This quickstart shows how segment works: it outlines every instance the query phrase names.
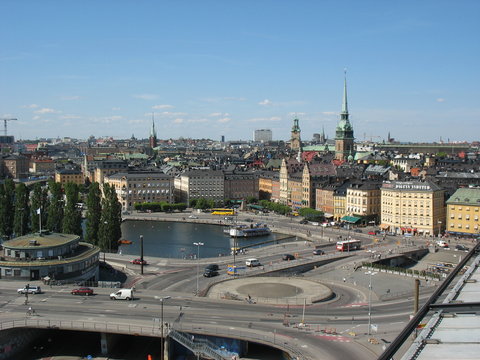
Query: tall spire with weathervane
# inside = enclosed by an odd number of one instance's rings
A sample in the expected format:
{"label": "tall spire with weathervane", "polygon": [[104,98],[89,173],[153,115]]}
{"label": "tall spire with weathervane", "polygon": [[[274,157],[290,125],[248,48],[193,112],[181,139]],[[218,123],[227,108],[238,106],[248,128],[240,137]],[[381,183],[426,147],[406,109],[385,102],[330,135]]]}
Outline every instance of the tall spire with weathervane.
{"label": "tall spire with weathervane", "polygon": [[346,69],[344,72],[344,86],[342,106],[342,110],[340,114],[340,119],[338,124],[336,128],[335,145],[335,158],[343,161],[347,160],[349,155],[351,155],[354,151],[354,134],[352,125],[349,121],[349,117],[347,97],[347,92]]}
{"label": "tall spire with weathervane", "polygon": [[149,140],[149,144],[151,148],[155,148],[157,145],[157,137],[155,128],[154,117],[154,113],[152,113],[152,126],[150,135]]}

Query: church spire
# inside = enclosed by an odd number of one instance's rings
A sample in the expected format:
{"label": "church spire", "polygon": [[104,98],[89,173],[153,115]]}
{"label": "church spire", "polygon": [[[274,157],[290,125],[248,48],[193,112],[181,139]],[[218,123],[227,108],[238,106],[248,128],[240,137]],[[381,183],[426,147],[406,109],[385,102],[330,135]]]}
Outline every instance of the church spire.
{"label": "church spire", "polygon": [[348,112],[347,90],[346,69],[344,69],[344,70],[344,87],[343,98],[342,107],[341,118],[345,120],[348,120],[349,113]]}
{"label": "church spire", "polygon": [[152,126],[150,135],[149,139],[149,143],[151,148],[155,148],[157,145],[157,137],[155,128],[154,117],[154,113],[152,113]]}

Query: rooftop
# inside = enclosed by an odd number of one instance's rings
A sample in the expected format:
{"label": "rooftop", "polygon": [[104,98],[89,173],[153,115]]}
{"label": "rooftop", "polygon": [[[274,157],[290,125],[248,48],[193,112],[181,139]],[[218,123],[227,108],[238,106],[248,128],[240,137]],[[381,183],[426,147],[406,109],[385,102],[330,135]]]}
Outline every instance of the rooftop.
{"label": "rooftop", "polygon": [[4,248],[13,248],[32,249],[45,248],[62,245],[79,239],[78,235],[69,234],[53,233],[47,233],[43,232],[42,235],[35,233],[22,236],[13,239],[3,243]]}

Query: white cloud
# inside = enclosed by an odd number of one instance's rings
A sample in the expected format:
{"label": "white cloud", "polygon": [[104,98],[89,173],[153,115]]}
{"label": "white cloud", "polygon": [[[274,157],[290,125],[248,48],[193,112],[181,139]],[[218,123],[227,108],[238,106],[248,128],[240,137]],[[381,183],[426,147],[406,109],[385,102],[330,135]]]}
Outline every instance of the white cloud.
{"label": "white cloud", "polygon": [[58,111],[54,109],[48,108],[42,108],[33,112],[36,112],[34,113],[40,114],[57,113],[58,113]]}
{"label": "white cloud", "polygon": [[39,106],[36,104],[31,104],[22,106],[24,108],[33,108],[31,109],[36,108]]}
{"label": "white cloud", "polygon": [[92,120],[95,122],[99,123],[103,123],[107,124],[115,122],[122,119],[124,117],[117,115],[113,115],[115,116],[110,116],[94,118]]}
{"label": "white cloud", "polygon": [[114,107],[113,106],[112,111],[118,111],[122,109],[119,107]]}
{"label": "white cloud", "polygon": [[212,113],[207,116],[211,117],[227,117],[231,115],[229,113],[215,112],[216,113]]}
{"label": "white cloud", "polygon": [[331,111],[325,111],[320,113],[323,115],[327,115],[328,116],[335,115],[338,113]]}
{"label": "white cloud", "polygon": [[76,119],[80,119],[81,117],[81,116],[69,114],[67,114],[59,116],[59,119],[64,120]]}
{"label": "white cloud", "polygon": [[264,99],[264,100],[259,102],[258,104],[262,106],[271,106],[272,104],[272,102],[268,99]]}
{"label": "white cloud", "polygon": [[143,124],[145,121],[142,119],[131,119],[133,120],[129,120],[128,123],[131,124]]}
{"label": "white cloud", "polygon": [[34,120],[36,120],[40,119],[40,116],[36,115],[35,116],[34,115],[32,119]]}
{"label": "white cloud", "polygon": [[227,117],[224,117],[217,120],[219,123],[226,123],[231,121],[231,118]]}
{"label": "white cloud", "polygon": [[63,100],[67,101],[72,100],[78,100],[82,97],[76,95],[74,96],[61,96],[60,99]]}
{"label": "white cloud", "polygon": [[166,104],[162,104],[160,105],[156,105],[152,106],[152,109],[166,109],[173,108],[174,106]]}
{"label": "white cloud", "polygon": [[307,114],[303,112],[292,112],[288,113],[289,118],[290,117],[295,116],[295,117],[304,116]]}
{"label": "white cloud", "polygon": [[276,116],[272,116],[274,117],[264,118],[265,117],[257,118],[252,118],[246,121],[251,122],[276,122],[281,120],[281,118]]}
{"label": "white cloud", "polygon": [[184,119],[180,118],[176,118],[173,122],[176,124],[180,124],[184,122]]}
{"label": "white cloud", "polygon": [[209,121],[210,120],[203,118],[199,118],[201,119],[190,119],[189,118],[188,123],[204,123]]}
{"label": "white cloud", "polygon": [[[158,115],[165,117],[173,117],[186,116],[187,114],[188,113],[180,112],[170,112],[166,111],[161,113]],[[145,114],[151,116],[151,112],[150,114]]]}
{"label": "white cloud", "polygon": [[153,100],[159,97],[155,94],[133,94],[132,97],[145,100]]}
{"label": "white cloud", "polygon": [[445,102],[445,99],[443,98],[437,98],[436,101],[442,103],[440,102]]}

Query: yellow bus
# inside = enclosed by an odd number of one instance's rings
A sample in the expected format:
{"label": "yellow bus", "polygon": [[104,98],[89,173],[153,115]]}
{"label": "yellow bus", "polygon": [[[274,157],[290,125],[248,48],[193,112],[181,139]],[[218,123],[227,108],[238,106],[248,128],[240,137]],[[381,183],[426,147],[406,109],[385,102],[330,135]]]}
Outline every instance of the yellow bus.
{"label": "yellow bus", "polygon": [[214,215],[234,215],[234,209],[224,208],[213,208],[215,209],[211,209],[211,214]]}

